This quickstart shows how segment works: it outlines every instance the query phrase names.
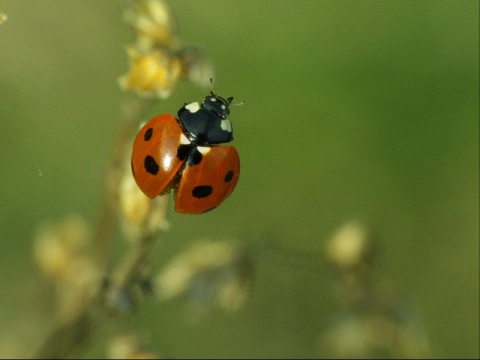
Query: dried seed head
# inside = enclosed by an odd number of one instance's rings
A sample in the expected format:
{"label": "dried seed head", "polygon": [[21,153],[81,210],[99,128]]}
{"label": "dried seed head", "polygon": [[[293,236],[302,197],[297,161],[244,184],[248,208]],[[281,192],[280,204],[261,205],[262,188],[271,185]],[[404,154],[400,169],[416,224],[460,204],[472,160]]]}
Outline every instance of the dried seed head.
{"label": "dried seed head", "polygon": [[356,222],[352,222],[346,224],[342,227],[332,236],[327,244],[326,253],[328,260],[337,267],[342,270],[351,270],[364,265],[368,265],[370,262],[373,250],[373,246],[371,236],[367,228],[362,224]]}
{"label": "dried seed head", "polygon": [[164,99],[169,97],[173,89],[181,79],[185,78],[201,86],[208,86],[208,79],[214,76],[213,67],[203,51],[197,47],[182,47],[178,36],[176,20],[169,6],[163,0],[138,0],[133,3],[133,6],[125,11],[125,19],[133,28],[136,38],[134,45],[128,46],[127,50],[130,60],[130,69],[126,75],[122,76],[119,80],[120,87],[124,90],[132,90],[145,97],[156,97]]}
{"label": "dried seed head", "polygon": [[65,278],[69,273],[74,265],[76,259],[83,256],[89,244],[90,235],[87,223],[83,218],[76,216],[71,216],[58,224],[47,224],[41,225],[37,233],[34,243],[34,256],[42,272],[53,280],[59,281]]}
{"label": "dried seed head", "polygon": [[166,2],[161,0],[138,0],[134,2],[133,7],[125,10],[124,16],[124,20],[132,26],[137,40],[136,44],[139,49],[145,50],[149,50],[155,47],[159,47],[173,49],[177,48],[179,40],[177,34],[177,23],[172,11]]}
{"label": "dried seed head", "polygon": [[[372,310],[361,315],[349,314],[337,318],[336,322],[320,335],[317,342],[319,357],[324,358],[431,358],[431,352],[428,337],[415,314],[409,313],[406,318],[399,320],[398,313],[382,314]],[[404,308],[400,313],[405,312]]]}
{"label": "dried seed head", "polygon": [[186,251],[174,258],[158,276],[155,282],[156,291],[161,301],[181,296],[186,298],[195,306],[205,308],[211,305],[215,305],[225,310],[236,310],[244,304],[248,296],[252,273],[252,266],[250,258],[244,248],[232,242],[203,240],[196,242]]}
{"label": "dried seed head", "polygon": [[108,357],[112,359],[157,359],[162,358],[156,354],[148,350],[141,340],[137,336],[133,335],[119,335],[114,338],[110,343],[108,351]]}
{"label": "dried seed head", "polygon": [[101,273],[96,266],[89,253],[90,235],[88,226],[83,218],[76,216],[71,216],[56,224],[45,224],[40,227],[34,243],[34,254],[41,271],[55,282],[58,302],[57,321],[66,322],[70,321],[78,315],[96,294],[101,283]]}
{"label": "dried seed head", "polygon": [[146,196],[138,187],[132,175],[130,166],[125,166],[120,188],[119,198],[124,229],[129,239],[137,239],[142,237],[139,235],[152,235],[160,231],[165,231],[169,228],[169,223],[167,219],[168,203],[168,196],[162,196],[151,199]]}
{"label": "dried seed head", "polygon": [[0,13],[0,25],[1,25],[6,21],[8,20],[8,16],[4,13]]}
{"label": "dried seed head", "polygon": [[140,95],[146,97],[156,97],[164,99],[169,97],[174,87],[181,78],[182,70],[182,63],[181,59],[173,55],[167,50],[158,49],[145,52],[138,52],[135,48],[131,47],[127,49],[130,59],[130,71],[119,79],[119,83],[122,90],[134,90]]}

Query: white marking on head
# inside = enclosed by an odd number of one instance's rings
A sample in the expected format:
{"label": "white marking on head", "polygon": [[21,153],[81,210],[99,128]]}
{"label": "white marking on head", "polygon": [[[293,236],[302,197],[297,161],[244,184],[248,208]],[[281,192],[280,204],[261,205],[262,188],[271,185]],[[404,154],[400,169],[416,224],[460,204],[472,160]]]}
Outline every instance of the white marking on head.
{"label": "white marking on head", "polygon": [[212,148],[208,147],[204,147],[198,146],[197,149],[202,155],[206,155],[206,154],[211,151],[209,150]]}
{"label": "white marking on head", "polygon": [[183,134],[181,134],[180,137],[180,144],[185,145],[191,144],[190,140]]}
{"label": "white marking on head", "polygon": [[223,109],[226,109],[226,106],[225,105],[221,105],[222,110]]}
{"label": "white marking on head", "polygon": [[226,119],[221,121],[221,129],[230,133],[232,132],[232,125],[230,121]]}
{"label": "white marking on head", "polygon": [[186,109],[192,113],[196,113],[201,107],[199,102],[192,102],[192,103],[185,105],[185,109]]}

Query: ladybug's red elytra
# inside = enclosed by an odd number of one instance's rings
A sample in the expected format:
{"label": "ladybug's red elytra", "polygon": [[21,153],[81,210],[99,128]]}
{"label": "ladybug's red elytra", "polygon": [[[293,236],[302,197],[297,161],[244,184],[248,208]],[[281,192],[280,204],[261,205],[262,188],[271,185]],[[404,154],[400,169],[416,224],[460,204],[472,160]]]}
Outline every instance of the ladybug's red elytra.
{"label": "ladybug's red elytra", "polygon": [[239,155],[234,147],[219,145],[233,141],[233,131],[231,122],[227,118],[230,112],[229,108],[233,98],[223,98],[212,92],[201,102],[194,102],[184,105],[178,112],[178,119],[171,114],[158,115],[145,124],[138,133],[134,141],[131,162],[133,175],[139,188],[150,198],[173,191],[175,199],[175,209],[178,213],[194,215],[204,213],[217,207],[232,193],[239,179],[240,167]]}

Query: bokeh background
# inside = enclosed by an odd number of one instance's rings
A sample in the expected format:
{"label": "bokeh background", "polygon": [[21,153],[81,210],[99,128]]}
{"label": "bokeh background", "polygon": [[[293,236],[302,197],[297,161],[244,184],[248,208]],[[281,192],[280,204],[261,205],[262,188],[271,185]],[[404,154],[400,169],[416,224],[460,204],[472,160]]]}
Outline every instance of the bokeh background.
{"label": "bokeh background", "polygon": [[[170,2],[178,19],[183,43],[203,46],[216,68],[215,89],[219,94],[249,101],[245,106],[232,109],[236,147],[241,155],[242,171],[239,185],[230,198],[216,210],[196,218],[170,213],[171,229],[155,249],[155,266],[159,267],[194,239],[232,237],[249,244],[266,239],[279,246],[308,253],[321,253],[328,237],[345,222],[355,218],[373,227],[379,242],[378,272],[415,303],[431,342],[433,357],[479,357],[479,3],[475,1],[188,1]],[[128,70],[124,45],[132,41],[132,31],[121,21],[123,1],[1,0],[0,9],[10,17],[0,28],[0,288],[0,357],[20,356],[48,332],[54,307],[51,284],[39,274],[32,257],[32,241],[38,224],[46,220],[60,220],[67,214],[78,213],[95,225],[103,190],[104,166],[119,124],[124,94],[118,89],[117,78]],[[226,315],[216,312],[197,325],[185,320],[183,304],[148,301],[137,314],[115,326],[144,334],[155,347],[175,357],[316,357],[316,340],[336,308],[328,271],[304,270],[279,261],[258,263],[251,299],[238,313]],[[181,104],[202,98],[207,90],[183,82],[169,99],[156,106],[150,113],[176,112]],[[92,356],[101,355],[111,331],[92,351]]]}

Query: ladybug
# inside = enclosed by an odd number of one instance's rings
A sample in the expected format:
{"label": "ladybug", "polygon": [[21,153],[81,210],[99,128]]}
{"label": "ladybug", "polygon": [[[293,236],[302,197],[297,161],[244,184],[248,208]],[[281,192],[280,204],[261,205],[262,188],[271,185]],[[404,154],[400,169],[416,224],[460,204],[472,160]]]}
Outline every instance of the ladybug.
{"label": "ladybug", "polygon": [[240,170],[239,156],[234,146],[221,146],[220,144],[232,142],[233,138],[232,124],[227,118],[230,112],[229,107],[234,97],[226,99],[217,95],[213,90],[202,102],[186,103],[178,112],[178,117],[168,114],[158,115],[145,124],[138,133],[134,141],[131,162],[134,179],[141,190],[150,198],[173,191],[175,200],[175,209],[178,213],[194,215],[204,213],[215,208],[230,196],[238,182]]}

